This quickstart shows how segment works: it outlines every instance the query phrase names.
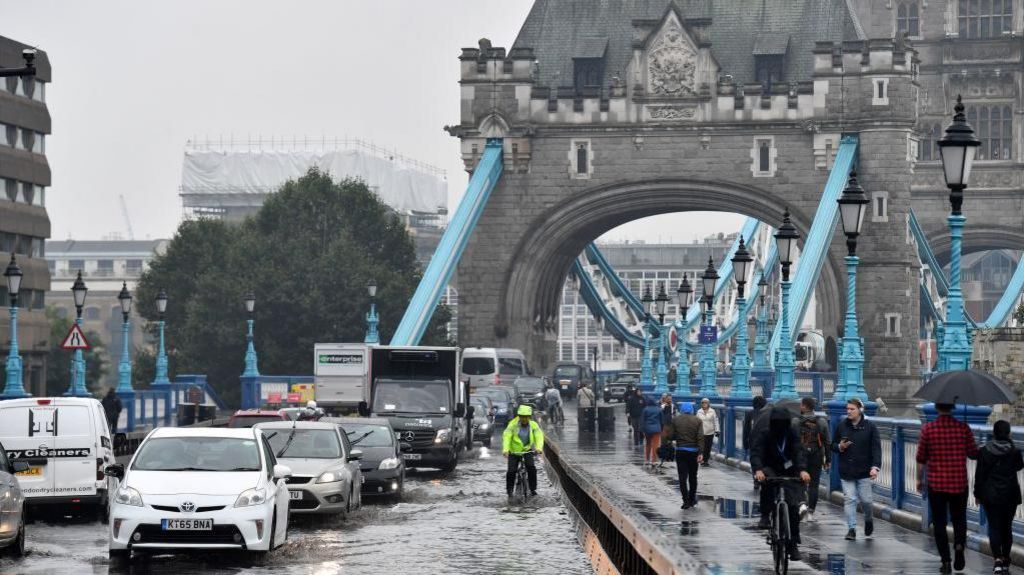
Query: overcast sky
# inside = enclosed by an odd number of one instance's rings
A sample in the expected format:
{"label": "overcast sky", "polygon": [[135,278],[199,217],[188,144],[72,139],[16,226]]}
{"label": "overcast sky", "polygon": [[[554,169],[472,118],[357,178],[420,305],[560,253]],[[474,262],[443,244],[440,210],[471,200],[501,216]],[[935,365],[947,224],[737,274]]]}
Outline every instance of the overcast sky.
{"label": "overcast sky", "polygon": [[[46,50],[53,67],[53,83],[47,87],[47,101],[53,120],[53,133],[45,143],[54,181],[46,196],[54,239],[97,239],[112,232],[127,233],[118,200],[123,194],[137,239],[171,236],[183,213],[178,193],[184,144],[192,137],[360,137],[448,170],[450,209],[454,209],[466,183],[457,141],[441,130],[444,125],[459,122],[458,57],[460,49],[488,36],[495,46],[510,47],[532,3],[526,0],[287,0],[168,0],[154,1],[0,0],[0,34]],[[740,216],[664,215],[632,223],[606,234],[605,238],[681,242],[719,231],[737,231]]]}

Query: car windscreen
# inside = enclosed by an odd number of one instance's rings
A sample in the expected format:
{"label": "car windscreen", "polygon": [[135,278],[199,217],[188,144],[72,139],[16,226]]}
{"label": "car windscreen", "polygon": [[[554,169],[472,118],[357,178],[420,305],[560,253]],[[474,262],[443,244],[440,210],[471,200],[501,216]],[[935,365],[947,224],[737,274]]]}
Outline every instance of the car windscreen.
{"label": "car windscreen", "polygon": [[283,419],[279,416],[238,416],[232,420],[229,426],[231,428],[250,428],[260,423],[273,422],[279,422]]}
{"label": "car windscreen", "polygon": [[358,425],[344,424],[343,428],[347,435],[353,447],[390,447],[394,445],[394,437],[389,427],[376,425]]}
{"label": "car windscreen", "polygon": [[554,371],[554,375],[557,377],[580,377],[580,367],[576,366],[559,366]]}
{"label": "car windscreen", "polygon": [[264,429],[264,433],[270,435],[269,442],[275,455],[280,458],[336,459],[341,457],[341,447],[338,435],[332,429],[294,429],[294,436],[291,428],[277,428],[275,429]]}
{"label": "car windscreen", "polygon": [[414,381],[402,382],[388,381],[377,383],[374,388],[373,412],[378,413],[440,413],[445,414],[450,412],[450,392],[448,384],[443,382],[430,382]]}
{"label": "car windscreen", "polygon": [[260,471],[261,467],[258,444],[252,439],[217,437],[190,437],[153,438],[143,443],[132,465],[132,470],[153,471],[214,471],[218,472],[239,471]]}
{"label": "car windscreen", "polygon": [[489,375],[494,373],[495,369],[495,364],[493,358],[481,357],[464,357],[462,363],[462,373],[469,375]]}

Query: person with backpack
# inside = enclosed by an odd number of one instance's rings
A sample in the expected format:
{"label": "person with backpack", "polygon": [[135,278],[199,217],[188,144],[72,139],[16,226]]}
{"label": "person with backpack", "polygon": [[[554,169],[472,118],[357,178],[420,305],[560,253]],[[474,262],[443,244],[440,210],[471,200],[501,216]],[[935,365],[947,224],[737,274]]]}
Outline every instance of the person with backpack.
{"label": "person with backpack", "polygon": [[644,437],[641,425],[641,418],[644,407],[644,399],[641,391],[637,388],[631,387],[627,394],[625,401],[626,409],[633,437],[633,446],[640,446],[643,442]]}
{"label": "person with backpack", "polygon": [[811,478],[807,488],[807,503],[801,504],[800,513],[803,521],[813,521],[813,516],[819,497],[819,487],[822,471],[829,469],[831,461],[831,446],[828,421],[815,413],[816,401],[810,397],[803,397],[800,403],[800,413],[798,428],[800,432],[801,443],[807,462],[807,470]]}
{"label": "person with backpack", "polygon": [[641,416],[641,426],[646,438],[645,449],[645,466],[649,465],[653,468],[657,463],[658,454],[663,426],[663,414],[661,409],[652,396],[646,399],[646,405]]}
{"label": "person with backpack", "polygon": [[995,562],[993,574],[1009,574],[1011,562],[1010,556],[1013,541],[1012,526],[1017,509],[1022,501],[1021,488],[1017,476],[1018,472],[1024,468],[1024,458],[1010,437],[1011,429],[1010,424],[1004,420],[999,420],[993,426],[993,438],[979,450],[974,486],[974,496],[985,512],[988,522],[988,532],[989,540]]}

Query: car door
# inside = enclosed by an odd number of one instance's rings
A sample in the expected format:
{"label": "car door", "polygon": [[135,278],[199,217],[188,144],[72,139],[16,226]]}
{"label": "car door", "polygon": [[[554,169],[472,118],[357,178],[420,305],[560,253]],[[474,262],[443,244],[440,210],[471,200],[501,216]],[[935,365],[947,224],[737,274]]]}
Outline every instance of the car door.
{"label": "car door", "polygon": [[50,404],[50,400],[37,400],[36,402],[8,407],[0,409],[0,439],[3,443],[8,458],[13,461],[24,461],[30,465],[30,469],[18,475],[19,486],[24,495],[30,497],[46,497],[54,495],[56,470],[50,463],[49,454],[55,446],[56,432],[55,424],[56,407]]}
{"label": "car door", "polygon": [[351,445],[351,440],[339,425],[337,429],[342,448],[342,457],[346,459],[345,467],[349,470],[350,483],[349,488],[352,505],[352,509],[358,509],[361,505],[361,495],[363,479],[362,478],[361,461],[347,461],[348,457],[354,449],[360,449]]}
{"label": "car door", "polygon": [[276,493],[275,506],[275,515],[277,522],[275,536],[275,541],[278,545],[283,543],[287,532],[287,524],[289,517],[290,496],[285,478],[275,479],[273,471],[277,461],[266,437],[261,434],[261,442],[267,467],[268,490],[272,490]]}

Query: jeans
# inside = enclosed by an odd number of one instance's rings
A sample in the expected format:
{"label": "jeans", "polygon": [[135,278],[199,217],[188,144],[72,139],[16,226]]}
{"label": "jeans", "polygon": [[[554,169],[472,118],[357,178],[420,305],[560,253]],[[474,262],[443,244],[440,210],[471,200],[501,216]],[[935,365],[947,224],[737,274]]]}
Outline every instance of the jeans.
{"label": "jeans", "polygon": [[967,491],[955,494],[936,492],[928,490],[928,502],[934,528],[934,538],[942,561],[950,561],[950,554],[947,527],[950,517],[953,523],[954,539],[954,546],[963,548],[966,542],[967,520],[967,500],[968,496]]}
{"label": "jeans", "polygon": [[988,521],[988,534],[994,558],[999,559],[1009,559],[1013,541],[1012,524],[1018,507],[1007,504],[1003,505],[983,505]]}
{"label": "jeans", "polygon": [[697,461],[698,453],[697,451],[676,450],[675,457],[679,481],[679,487],[684,503],[696,504],[698,465]]}
{"label": "jeans", "polygon": [[510,496],[513,492],[517,473],[520,461],[526,466],[528,477],[528,485],[531,492],[535,492],[537,487],[537,472],[533,453],[529,453],[524,455],[519,455],[509,454],[506,477],[506,491]]}
{"label": "jeans", "polygon": [[856,525],[856,519],[857,503],[860,502],[865,518],[865,523],[872,523],[872,506],[873,498],[872,485],[873,481],[869,478],[862,478],[853,480],[841,479],[842,487],[844,498],[844,511],[848,529],[855,529]]}
{"label": "jeans", "polygon": [[819,496],[819,488],[821,475],[823,470],[820,464],[811,463],[808,472],[811,478],[810,482],[807,486],[807,503],[808,507],[811,511],[815,511]]}

